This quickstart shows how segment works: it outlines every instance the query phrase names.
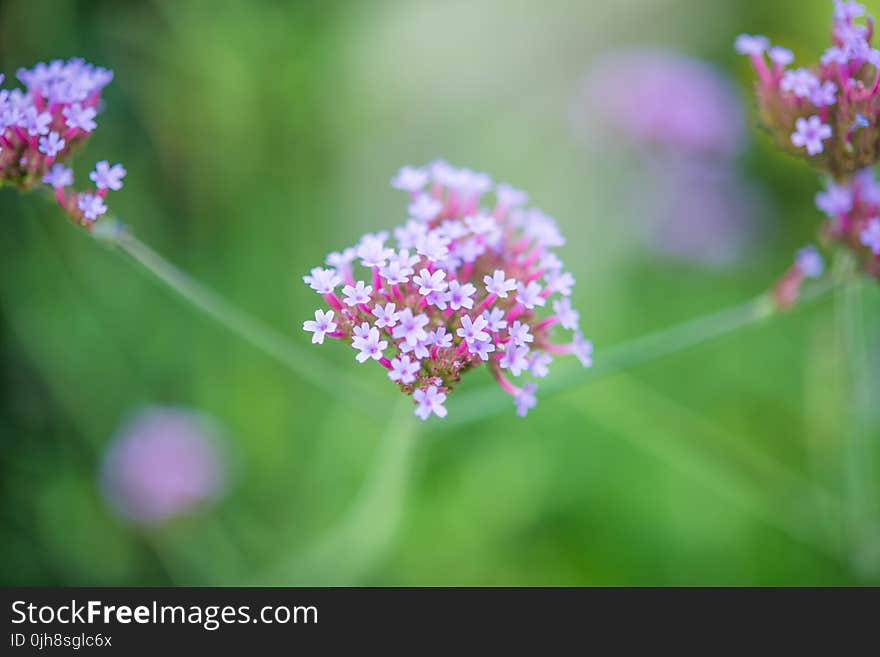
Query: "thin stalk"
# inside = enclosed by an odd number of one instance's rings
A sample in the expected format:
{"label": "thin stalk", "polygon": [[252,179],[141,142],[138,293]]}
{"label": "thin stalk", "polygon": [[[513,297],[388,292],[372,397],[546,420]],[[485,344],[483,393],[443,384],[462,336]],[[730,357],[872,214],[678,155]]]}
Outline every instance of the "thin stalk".
{"label": "thin stalk", "polygon": [[[848,386],[848,434],[844,449],[843,476],[848,507],[848,537],[851,547],[852,566],[862,574],[876,577],[880,571],[875,557],[880,539],[880,508],[876,484],[874,410],[876,403],[875,378],[872,373],[869,347],[865,327],[863,285],[858,282],[853,282],[848,285],[841,285],[835,296],[839,340],[844,352]],[[855,265],[848,257],[835,265],[835,275],[840,278],[848,275]]]}
{"label": "thin stalk", "polygon": [[[599,379],[647,362],[690,348],[755,324],[779,313],[769,292],[747,302],[656,331],[609,348],[597,348],[593,367],[586,369],[572,367],[547,379],[541,387],[542,396],[582,383]],[[458,398],[451,398],[449,403],[450,413],[442,425],[447,428],[478,420],[512,408],[509,396],[498,394],[493,386]],[[834,287],[834,281],[824,280],[803,288],[798,307],[802,307],[827,295]]]}
{"label": "thin stalk", "polygon": [[[815,510],[809,502],[820,501],[823,508],[839,515],[842,503],[835,495],[758,450],[752,448],[738,436],[730,435],[714,422],[625,373],[614,380],[609,387],[597,392],[597,404],[583,405],[574,395],[567,398],[571,408],[584,417],[690,478],[757,518],[840,563],[846,563],[846,556],[835,541],[829,540],[817,522]],[[633,414],[627,400],[638,396],[640,412]]]}
{"label": "thin stalk", "polygon": [[395,539],[402,517],[418,441],[418,422],[410,411],[410,406],[401,400],[394,406],[382,441],[360,491],[334,524],[300,550],[256,578],[258,585],[307,585],[336,586],[355,585],[381,560]]}
{"label": "thin stalk", "polygon": [[152,249],[122,228],[108,240],[133,261],[145,269],[196,308],[235,334],[277,361],[310,384],[329,393],[340,394],[340,382],[351,392],[351,402],[372,413],[379,412],[381,401],[367,383],[359,378],[334,374],[335,367],[292,342],[281,333],[237,307],[172,264]]}

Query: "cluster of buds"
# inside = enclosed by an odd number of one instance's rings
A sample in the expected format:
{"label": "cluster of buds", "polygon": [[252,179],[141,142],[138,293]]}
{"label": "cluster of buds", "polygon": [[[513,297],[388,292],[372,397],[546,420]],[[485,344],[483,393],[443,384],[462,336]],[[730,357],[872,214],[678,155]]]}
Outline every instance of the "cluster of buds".
{"label": "cluster of buds", "polygon": [[[861,4],[846,0],[834,0],[832,44],[822,55],[818,64],[810,67],[788,68],[794,60],[792,52],[779,46],[771,46],[764,36],[740,35],[734,44],[738,52],[750,56],[757,74],[756,92],[761,119],[781,147],[804,158],[833,179],[827,189],[816,196],[816,205],[829,217],[822,234],[824,241],[844,246],[854,254],[864,272],[880,280],[880,192],[870,168],[880,160],[880,51],[870,46],[875,24]],[[787,306],[795,301],[800,282],[823,269],[817,265],[818,251],[808,248],[799,251],[794,264],[777,285],[776,296],[780,305]]]}
{"label": "cluster of buds", "polygon": [[873,19],[867,15],[865,25],[857,22],[866,12],[859,3],[836,0],[832,33],[832,46],[825,51],[818,64],[809,67],[789,68],[795,59],[791,51],[779,46],[771,46],[764,36],[739,35],[735,44],[737,52],[750,56],[757,74],[756,92],[761,120],[780,145],[792,153],[806,157],[811,163],[837,180],[845,180],[857,171],[876,162],[880,157],[880,52],[870,46],[873,30]]}
{"label": "cluster of buds", "polygon": [[[452,167],[441,160],[422,168],[403,167],[392,180],[392,186],[409,193],[408,222],[392,231],[397,248],[388,247],[389,233],[365,234],[355,246],[327,256],[328,268],[316,267],[303,279],[330,307],[315,311],[315,319],[304,322],[303,329],[312,333],[312,343],[323,343],[326,336],[352,344],[358,362],[376,361],[387,370],[388,377],[416,402],[415,414],[423,419],[448,414],[443,402],[464,373],[485,363],[500,386],[513,397],[518,415],[523,417],[536,403],[534,382],[515,384],[509,378],[527,374],[534,378],[546,377],[553,354],[574,354],[586,368],[592,364],[592,345],[578,329],[579,315],[569,300],[574,281],[552,249],[565,244],[554,220],[536,208],[526,208],[527,194],[504,184],[494,185],[489,175]],[[552,342],[555,327],[573,332],[567,342]],[[363,266],[368,275],[359,281],[353,268]],[[484,206],[484,196],[490,192],[492,203]]]}
{"label": "cluster of buds", "polygon": [[[113,79],[113,72],[75,58],[67,61],[53,60],[47,64],[39,63],[31,69],[20,69],[16,74],[25,89],[0,89],[0,186],[13,185],[22,190],[29,190],[41,184],[50,185],[62,210],[76,223],[88,227],[108,210],[104,202],[108,190],[120,190],[125,172],[121,165],[110,166],[106,161],[98,162],[90,176],[96,190],[78,193],[73,190],[73,173],[65,164],[96,128],[96,118],[103,88]],[[5,78],[0,74],[0,85]]]}

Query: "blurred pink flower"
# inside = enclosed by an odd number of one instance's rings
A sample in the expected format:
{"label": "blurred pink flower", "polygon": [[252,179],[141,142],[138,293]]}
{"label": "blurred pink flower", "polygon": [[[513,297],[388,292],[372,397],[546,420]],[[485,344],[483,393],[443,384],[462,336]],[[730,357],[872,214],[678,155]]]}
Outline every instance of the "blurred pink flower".
{"label": "blurred pink flower", "polygon": [[728,163],[696,160],[691,158],[664,157],[657,159],[648,159],[636,185],[641,192],[634,197],[633,215],[648,248],[657,253],[705,267],[720,268],[731,266],[745,258],[761,234],[768,215],[765,196],[737,174]]}
{"label": "blurred pink flower", "polygon": [[120,429],[108,447],[104,457],[101,474],[104,495],[112,508],[129,521],[143,525],[154,525],[193,511],[218,497],[223,491],[226,478],[225,460],[220,446],[220,429],[210,419],[192,411],[171,407],[152,407],[142,411]]}
{"label": "blurred pink flower", "polygon": [[658,50],[626,49],[608,54],[594,64],[585,81],[584,92],[575,109],[575,121],[590,131],[600,126],[638,145],[657,146],[693,153],[731,156],[740,151],[745,136],[745,124],[740,102],[734,87],[710,65],[678,54]]}

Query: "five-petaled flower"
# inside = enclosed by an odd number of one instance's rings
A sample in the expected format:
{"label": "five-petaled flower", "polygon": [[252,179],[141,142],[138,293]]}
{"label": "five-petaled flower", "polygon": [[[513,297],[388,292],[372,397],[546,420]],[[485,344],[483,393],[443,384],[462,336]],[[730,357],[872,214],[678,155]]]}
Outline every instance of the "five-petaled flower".
{"label": "five-petaled flower", "polygon": [[391,360],[391,368],[388,373],[390,380],[404,384],[410,384],[415,382],[417,373],[421,370],[421,365],[420,361],[411,359],[408,355],[401,355]]}
{"label": "five-petaled flower", "polygon": [[823,141],[831,137],[832,131],[830,126],[822,123],[820,117],[815,115],[808,118],[798,118],[795,124],[796,128],[795,132],[791,134],[791,141],[796,147],[805,148],[807,153],[812,156],[822,153],[824,149]]}
{"label": "five-petaled flower", "polygon": [[51,131],[46,136],[40,137],[38,144],[38,150],[49,158],[55,158],[58,153],[64,148],[66,142],[57,132]]}
{"label": "five-petaled flower", "polygon": [[413,277],[413,282],[420,287],[418,291],[420,295],[426,296],[434,292],[442,292],[449,286],[445,280],[446,276],[446,272],[442,270],[438,270],[431,273],[426,269],[422,269],[419,274]]}
{"label": "five-petaled flower", "polygon": [[320,309],[315,311],[315,320],[306,320],[303,324],[303,330],[314,333],[312,334],[312,344],[322,344],[326,334],[336,330],[337,324],[332,321],[334,316],[334,311],[330,310],[326,312]]}
{"label": "five-petaled flower", "polygon": [[102,198],[96,194],[84,193],[79,195],[77,202],[77,206],[87,220],[93,221],[107,212],[107,207],[104,203]]}
{"label": "five-petaled flower", "polygon": [[460,318],[461,327],[456,330],[456,334],[460,337],[470,346],[475,342],[484,342],[490,339],[490,335],[483,330],[488,324],[487,320],[482,316],[478,316],[473,321],[469,316],[465,315]]}
{"label": "five-petaled flower", "polygon": [[506,279],[504,270],[495,270],[492,276],[487,275],[483,278],[486,289],[489,293],[501,298],[507,298],[508,293],[518,288],[516,279]]}
{"label": "five-petaled flower", "polygon": [[383,356],[383,352],[388,346],[388,342],[380,339],[379,329],[375,327],[371,327],[367,324],[366,335],[356,336],[353,339],[353,347],[360,351],[356,356],[357,361],[362,363],[369,359],[380,360]]}
{"label": "five-petaled flower", "polygon": [[355,285],[347,285],[343,287],[344,302],[349,306],[354,306],[360,304],[365,304],[369,302],[371,293],[373,288],[362,281],[357,281]]}
{"label": "five-petaled flower", "polygon": [[413,398],[417,404],[415,412],[421,419],[426,420],[432,413],[441,418],[445,417],[448,411],[443,405],[446,399],[446,394],[440,391],[434,384],[425,388],[416,389],[413,393]]}
{"label": "five-petaled flower", "polygon": [[122,180],[127,173],[124,167],[118,163],[111,167],[107,161],[99,161],[96,165],[95,170],[89,174],[89,178],[94,182],[97,189],[102,190],[109,189],[113,191],[117,191],[121,189],[123,185]]}

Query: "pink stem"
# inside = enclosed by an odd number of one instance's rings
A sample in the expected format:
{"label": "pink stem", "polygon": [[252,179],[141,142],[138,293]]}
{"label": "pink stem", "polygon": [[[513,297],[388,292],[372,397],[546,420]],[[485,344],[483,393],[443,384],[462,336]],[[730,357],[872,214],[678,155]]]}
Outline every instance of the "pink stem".
{"label": "pink stem", "polygon": [[561,345],[557,344],[552,344],[548,343],[542,348],[549,353],[561,355],[568,354],[572,352],[573,344],[565,344]]}
{"label": "pink stem", "polygon": [[524,266],[528,268],[537,261],[541,254],[540,253],[541,249],[540,245],[536,245],[527,255],[526,259],[523,263]]}
{"label": "pink stem", "polygon": [[521,315],[525,308],[522,304],[516,303],[509,311],[505,319],[510,322],[514,320]]}
{"label": "pink stem", "polygon": [[455,215],[458,205],[458,192],[455,190],[450,190],[447,200],[446,205],[443,210],[444,215],[451,217]]}
{"label": "pink stem", "polygon": [[338,297],[332,292],[327,294],[323,295],[324,299],[332,308],[337,310],[341,312],[344,308]]}
{"label": "pink stem", "polygon": [[468,198],[462,207],[462,213],[464,216],[468,216],[472,214],[476,209],[480,198],[476,195],[472,195],[472,197]]}
{"label": "pink stem", "polygon": [[497,294],[489,294],[481,303],[476,310],[476,314],[480,314],[491,306],[497,298]]}
{"label": "pink stem", "polygon": [[501,371],[494,360],[490,368],[494,377],[504,391],[514,396],[515,396],[520,392],[519,388],[510,382]]}
{"label": "pink stem", "polygon": [[772,77],[762,54],[751,55],[751,60],[759,78],[764,85],[769,86],[772,81]]}
{"label": "pink stem", "polygon": [[374,266],[373,269],[373,286],[375,290],[379,291],[382,286],[379,273],[379,268]]}
{"label": "pink stem", "polygon": [[543,320],[536,325],[535,328],[536,331],[540,330],[558,323],[558,317],[554,315]]}

